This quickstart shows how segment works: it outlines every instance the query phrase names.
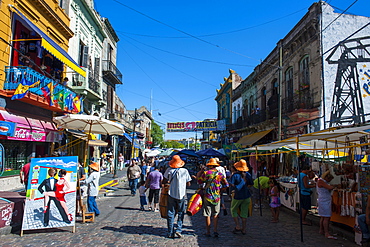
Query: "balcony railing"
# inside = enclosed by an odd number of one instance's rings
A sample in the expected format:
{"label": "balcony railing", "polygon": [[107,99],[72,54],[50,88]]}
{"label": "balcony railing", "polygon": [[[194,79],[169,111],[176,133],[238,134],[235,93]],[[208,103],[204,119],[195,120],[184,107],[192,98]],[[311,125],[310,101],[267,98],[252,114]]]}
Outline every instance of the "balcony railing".
{"label": "balcony railing", "polygon": [[24,78],[26,80],[31,83],[41,82],[35,87],[31,88],[30,87],[28,91],[32,93],[40,96],[44,96],[42,88],[47,86],[51,81],[53,85],[53,92],[54,98],[59,97],[55,95],[59,95],[61,92],[64,95],[70,95],[74,98],[76,97],[76,93],[71,90],[67,87],[61,84],[57,81],[47,77],[44,75],[28,67],[22,66],[6,66],[5,69],[6,77],[4,85],[4,90],[15,90],[19,85]]}
{"label": "balcony railing", "polygon": [[298,109],[312,109],[316,107],[314,103],[313,95],[312,95],[308,89],[302,89],[304,90],[297,91],[297,92],[293,97],[289,97],[282,100],[282,110],[284,114],[290,113]]}
{"label": "balcony railing", "polygon": [[107,72],[110,73],[115,76],[118,81],[119,81],[118,84],[122,83],[122,75],[118,68],[114,65],[112,61],[108,60],[103,60],[102,62],[102,66],[103,74],[107,74]]}
{"label": "balcony railing", "polygon": [[96,94],[100,95],[100,83],[96,80],[94,76],[91,72],[87,70],[87,76],[86,78],[77,73],[73,73],[72,76],[72,84],[73,88],[77,90],[80,89],[89,89],[96,93]]}

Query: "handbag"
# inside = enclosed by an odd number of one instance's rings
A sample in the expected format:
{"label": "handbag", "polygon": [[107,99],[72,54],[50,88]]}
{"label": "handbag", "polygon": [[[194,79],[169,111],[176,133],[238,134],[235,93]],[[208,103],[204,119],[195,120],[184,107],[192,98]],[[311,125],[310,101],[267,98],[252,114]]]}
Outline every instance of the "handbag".
{"label": "handbag", "polygon": [[186,210],[187,215],[192,216],[199,212],[202,207],[203,203],[202,196],[199,192],[199,189],[190,199],[187,208],[187,212]]}
{"label": "handbag", "polygon": [[170,183],[165,184],[162,189],[161,191],[159,203],[159,209],[161,217],[162,218],[167,219],[168,214],[167,211],[168,204],[168,200],[170,185],[173,179],[177,172],[178,172],[179,168],[177,168],[177,169],[172,176],[169,182]]}

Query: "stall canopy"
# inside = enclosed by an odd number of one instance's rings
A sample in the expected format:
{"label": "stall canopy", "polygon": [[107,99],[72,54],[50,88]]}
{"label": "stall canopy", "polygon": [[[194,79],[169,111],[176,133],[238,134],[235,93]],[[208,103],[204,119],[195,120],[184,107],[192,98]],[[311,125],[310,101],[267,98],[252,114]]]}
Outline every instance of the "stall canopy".
{"label": "stall canopy", "polygon": [[350,145],[356,145],[360,144],[361,138],[370,134],[367,132],[370,128],[370,124],[359,126],[346,126],[334,127],[319,131],[295,137],[293,137],[279,141],[263,145],[259,145],[245,149],[245,151],[268,151],[277,149],[285,147],[292,149],[297,149],[297,142],[298,144],[298,149],[299,149],[305,152],[314,152],[311,150],[324,149],[337,149],[344,148]]}
{"label": "stall canopy", "polygon": [[195,153],[201,156],[206,156],[219,157],[223,157],[227,156],[223,154],[216,150],[212,148],[207,148],[209,149],[202,150]]}
{"label": "stall canopy", "polygon": [[254,133],[249,135],[244,136],[236,142],[239,144],[243,146],[244,147],[250,146],[252,145],[261,139],[273,130],[274,129],[270,129],[270,130],[263,131]]}
{"label": "stall canopy", "polygon": [[[132,143],[132,136],[128,135],[130,134],[124,133],[124,137],[131,143]],[[135,141],[134,142],[134,148],[139,149],[140,149],[140,145]]]}

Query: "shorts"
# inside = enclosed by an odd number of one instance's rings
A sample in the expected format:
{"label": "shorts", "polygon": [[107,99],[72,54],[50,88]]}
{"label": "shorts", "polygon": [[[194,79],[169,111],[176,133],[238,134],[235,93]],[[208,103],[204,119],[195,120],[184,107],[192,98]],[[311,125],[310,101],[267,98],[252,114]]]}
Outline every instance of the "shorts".
{"label": "shorts", "polygon": [[153,196],[154,198],[154,203],[158,203],[159,201],[159,195],[160,189],[149,189],[149,193],[148,197],[149,201],[150,204],[153,200]]}
{"label": "shorts", "polygon": [[231,206],[231,211],[232,217],[238,217],[238,215],[243,218],[247,218],[250,216],[249,213],[249,206],[251,202],[251,198],[247,198],[247,199],[238,200],[236,199],[232,199]]}
{"label": "shorts", "polygon": [[208,217],[212,217],[217,216],[220,212],[220,203],[219,201],[216,205],[214,204],[213,204],[204,198],[203,199],[203,216]]}
{"label": "shorts", "polygon": [[300,201],[301,203],[301,207],[306,210],[310,210],[311,208],[311,195],[301,195]]}

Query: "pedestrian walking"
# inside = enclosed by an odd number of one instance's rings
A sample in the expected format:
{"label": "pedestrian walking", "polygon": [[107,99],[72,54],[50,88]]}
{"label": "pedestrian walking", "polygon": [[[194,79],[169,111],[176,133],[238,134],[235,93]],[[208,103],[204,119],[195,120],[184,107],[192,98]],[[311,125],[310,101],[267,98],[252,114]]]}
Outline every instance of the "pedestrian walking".
{"label": "pedestrian walking", "polygon": [[306,165],[302,167],[302,171],[299,175],[299,179],[298,183],[301,193],[300,199],[302,212],[302,224],[305,225],[312,226],[311,222],[306,221],[306,217],[308,213],[308,212],[311,208],[311,199],[312,189],[317,185],[313,184],[309,184],[309,174],[311,177],[313,172],[308,169],[310,169],[308,165]]}
{"label": "pedestrian walking", "polygon": [[139,193],[140,195],[140,210],[144,211],[145,209],[145,205],[147,205],[147,201],[146,194],[147,189],[145,185],[145,181],[140,181]]}
{"label": "pedestrian walking", "polygon": [[142,169],[138,166],[136,161],[134,160],[133,159],[130,165],[127,170],[127,177],[129,182],[129,186],[131,191],[131,195],[135,197],[136,193],[139,177],[140,179],[141,170]]}
{"label": "pedestrian walking", "polygon": [[214,237],[219,237],[218,228],[218,216],[220,212],[221,196],[221,189],[229,186],[225,176],[216,169],[220,165],[215,158],[211,158],[206,165],[209,169],[206,171],[203,169],[199,171],[197,175],[197,179],[199,184],[205,184],[203,191],[203,216],[205,216],[206,224],[206,231],[205,235],[210,238],[211,219],[212,217],[213,223]]}
{"label": "pedestrian walking", "polygon": [[251,188],[252,197],[254,202],[254,208],[256,209],[260,208],[260,204],[263,209],[264,205],[263,203],[262,205],[262,199],[265,198],[266,198],[267,193],[266,191],[267,189],[268,191],[270,178],[266,176],[260,176],[254,180],[253,185]]}
{"label": "pedestrian walking", "polygon": [[317,192],[318,196],[317,200],[318,206],[318,213],[320,216],[320,234],[325,235],[326,238],[333,239],[337,239],[336,237],[332,236],[329,232],[329,228],[330,218],[332,214],[332,199],[331,192],[334,188],[334,186],[329,185],[330,181],[334,178],[330,171],[329,170],[325,172],[324,172],[322,176],[318,179],[317,184]]}
{"label": "pedestrian walking", "polygon": [[30,167],[30,162],[29,162],[23,166],[20,171],[20,181],[22,185],[23,183],[26,192],[27,192],[28,182]]}
{"label": "pedestrian walking", "polygon": [[141,168],[141,172],[140,177],[141,177],[141,181],[144,181],[145,183],[147,175],[147,170],[148,166],[146,161],[144,160],[143,160],[140,167]]}
{"label": "pedestrian walking", "polygon": [[96,201],[96,197],[98,196],[99,190],[99,178],[100,180],[99,164],[96,162],[94,162],[89,165],[90,168],[90,172],[88,177],[85,181],[85,182],[88,187],[88,196],[87,201],[88,211],[94,213],[96,217],[100,215],[100,213]]}
{"label": "pedestrian walking", "polygon": [[[234,164],[236,171],[232,176],[230,180],[230,184],[232,187],[233,193],[231,205],[231,213],[234,220],[235,224],[234,230],[232,231],[235,235],[237,232],[241,232],[244,236],[246,233],[246,223],[249,216],[249,206],[251,202],[251,195],[248,186],[253,184],[252,176],[248,173],[249,169],[245,160],[242,159]],[[242,220],[242,226],[240,227],[238,216],[240,216]]]}
{"label": "pedestrian walking", "polygon": [[[183,221],[185,213],[186,208],[185,207],[186,186],[190,186],[191,177],[187,169],[183,168],[185,162],[178,155],[174,155],[169,163],[169,167],[166,171],[164,175],[164,179],[163,183],[168,183],[170,184],[168,200],[167,205],[167,222],[168,232],[167,237],[172,238],[176,237],[181,238],[182,229]],[[174,221],[176,214],[178,214],[177,224],[177,228],[175,231]]]}
{"label": "pedestrian walking", "polygon": [[122,171],[124,167],[124,157],[122,153],[120,153],[118,158],[119,166],[119,170],[121,170]]}
{"label": "pedestrian walking", "polygon": [[269,194],[270,196],[270,206],[272,215],[272,219],[271,221],[272,223],[276,223],[279,222],[279,216],[281,204],[280,197],[280,193],[282,190],[279,184],[275,178],[270,178],[269,182],[270,190]]}
{"label": "pedestrian walking", "polygon": [[149,201],[149,205],[148,209],[151,210],[153,209],[152,206],[153,199],[154,199],[154,212],[158,212],[159,210],[159,204],[158,206],[159,200],[159,196],[161,185],[163,180],[163,176],[162,173],[159,172],[159,170],[158,166],[156,166],[154,171],[150,172],[147,178],[147,188],[149,188],[149,198],[148,196]]}

